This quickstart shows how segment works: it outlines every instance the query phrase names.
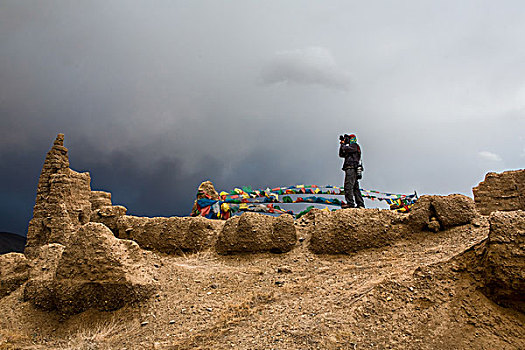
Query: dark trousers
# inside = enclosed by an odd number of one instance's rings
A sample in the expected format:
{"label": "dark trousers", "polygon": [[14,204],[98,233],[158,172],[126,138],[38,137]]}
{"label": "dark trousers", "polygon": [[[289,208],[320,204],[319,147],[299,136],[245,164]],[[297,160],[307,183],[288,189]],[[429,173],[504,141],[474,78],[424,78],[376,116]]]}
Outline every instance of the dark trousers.
{"label": "dark trousers", "polygon": [[[355,206],[363,208],[365,207],[363,198],[362,198],[357,177],[357,168],[350,168],[345,170],[345,174],[344,187],[345,197],[347,204],[351,207],[355,207]],[[355,202],[353,201],[355,196]]]}

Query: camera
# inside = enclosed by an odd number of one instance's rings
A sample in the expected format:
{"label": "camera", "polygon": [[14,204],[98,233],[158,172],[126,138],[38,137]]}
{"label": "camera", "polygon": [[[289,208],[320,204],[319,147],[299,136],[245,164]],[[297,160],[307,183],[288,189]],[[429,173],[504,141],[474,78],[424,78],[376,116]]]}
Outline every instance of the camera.
{"label": "camera", "polygon": [[349,143],[349,135],[345,134],[346,135],[340,135],[339,138],[340,141],[344,141],[344,143]]}

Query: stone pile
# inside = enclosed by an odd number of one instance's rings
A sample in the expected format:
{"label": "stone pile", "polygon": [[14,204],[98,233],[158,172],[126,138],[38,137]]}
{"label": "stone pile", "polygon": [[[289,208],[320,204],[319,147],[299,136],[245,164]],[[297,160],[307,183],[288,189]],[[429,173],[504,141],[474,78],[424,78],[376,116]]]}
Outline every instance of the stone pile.
{"label": "stone pile", "polygon": [[207,198],[215,200],[219,200],[219,195],[211,181],[203,181],[198,188],[196,199],[194,202],[192,209],[192,215],[196,214],[197,212],[197,200],[200,199]]}

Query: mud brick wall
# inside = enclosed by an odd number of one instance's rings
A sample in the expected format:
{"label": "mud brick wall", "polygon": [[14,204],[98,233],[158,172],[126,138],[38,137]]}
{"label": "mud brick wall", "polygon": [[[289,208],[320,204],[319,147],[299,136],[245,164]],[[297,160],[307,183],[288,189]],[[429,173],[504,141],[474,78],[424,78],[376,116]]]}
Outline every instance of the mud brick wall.
{"label": "mud brick wall", "polygon": [[520,170],[508,171],[501,173],[495,173],[493,172],[486,174],[485,180],[476,187],[473,188],[474,199],[479,212],[484,215],[488,215],[495,211],[504,211],[525,210],[525,169]]}

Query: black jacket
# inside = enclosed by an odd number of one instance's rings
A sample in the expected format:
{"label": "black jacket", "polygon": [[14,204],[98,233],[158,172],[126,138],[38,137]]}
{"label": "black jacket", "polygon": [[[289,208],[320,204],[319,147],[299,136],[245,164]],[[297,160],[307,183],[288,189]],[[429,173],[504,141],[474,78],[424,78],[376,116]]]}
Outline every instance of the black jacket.
{"label": "black jacket", "polygon": [[361,158],[361,151],[360,146],[356,143],[352,144],[341,144],[339,150],[339,156],[345,159],[343,165],[343,170],[351,168],[357,168],[360,162]]}

